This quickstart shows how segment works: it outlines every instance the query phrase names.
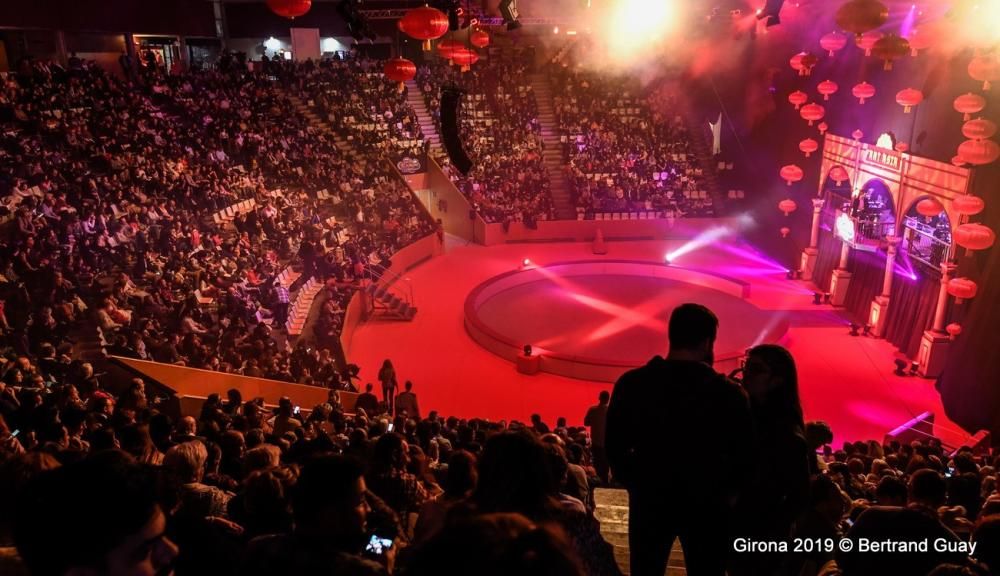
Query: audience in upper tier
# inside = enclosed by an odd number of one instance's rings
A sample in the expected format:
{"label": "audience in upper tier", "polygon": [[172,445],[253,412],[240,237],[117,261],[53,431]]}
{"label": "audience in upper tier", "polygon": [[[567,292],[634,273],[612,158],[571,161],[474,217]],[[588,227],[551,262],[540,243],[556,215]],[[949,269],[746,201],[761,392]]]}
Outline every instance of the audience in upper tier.
{"label": "audience in upper tier", "polygon": [[536,221],[553,219],[554,215],[548,175],[542,159],[543,145],[537,103],[528,75],[533,65],[526,50],[514,49],[489,55],[466,72],[442,59],[420,67],[416,78],[439,131],[441,127],[440,118],[441,91],[445,88],[457,88],[464,91],[459,118],[459,132],[464,149],[474,164],[469,174],[462,175],[449,163],[443,159],[446,169],[460,191],[468,197],[476,210],[488,222],[524,222],[530,226]]}
{"label": "audience in upper tier", "polygon": [[[86,64],[72,69],[38,63],[21,73],[6,76],[0,88],[0,192],[10,231],[0,249],[0,325],[4,343],[20,356],[44,358],[63,364],[89,338],[85,325],[97,325],[106,350],[113,354],[301,382],[315,381],[270,332],[284,329],[291,294],[311,278],[329,282],[330,293],[317,326],[317,338],[334,352],[351,286],[371,263],[387,264],[395,251],[432,232],[433,225],[401,181],[379,162],[348,159],[330,136],[317,129],[290,105],[279,82],[265,73],[199,71],[171,76],[147,69],[133,85]],[[295,283],[280,274],[290,266],[302,272]]]}
{"label": "audience in upper tier", "polygon": [[677,94],[671,87],[643,87],[639,79],[625,75],[610,75],[605,71],[594,71],[577,62],[577,58],[585,57],[587,46],[581,39],[580,44],[547,65],[546,71],[552,83],[555,114],[578,213],[590,219],[595,214],[621,212],[648,212],[661,217],[713,216],[713,202],[688,129],[685,123]]}
{"label": "audience in upper tier", "polygon": [[[395,399],[396,414],[386,413],[386,398],[346,413],[335,390],[325,403],[298,413],[286,399],[269,415],[258,399],[244,400],[237,391],[207,399],[198,417],[172,415],[138,380],[123,394],[113,397],[94,379],[53,376],[54,362],[10,361],[0,384],[0,547],[2,574],[156,574],[266,574],[281,573],[416,574],[620,574],[620,569],[594,515],[594,488],[610,485],[596,471],[596,439],[560,418],[552,428],[536,413],[528,424],[416,414],[416,394],[411,383]],[[688,571],[700,574],[882,574],[921,575],[959,569],[984,574],[999,561],[1000,502],[995,473],[1000,460],[965,448],[949,454],[935,438],[909,443],[849,442],[834,452],[831,431],[822,423],[803,423],[793,358],[781,347],[766,344],[750,350],[741,381],[729,380],[709,369],[717,326],[714,315],[702,306],[684,305],[670,318],[670,353],[623,377],[615,386],[604,419],[605,392],[586,418],[593,431],[604,429],[611,486],[624,486],[630,493],[629,532],[632,574],[662,574],[673,538],[680,537]],[[844,551],[832,546],[842,538],[889,539],[946,542],[953,550],[901,555]],[[795,537],[822,543],[797,553],[739,553],[739,542],[790,541]],[[977,545],[972,559],[957,546],[971,542]]]}

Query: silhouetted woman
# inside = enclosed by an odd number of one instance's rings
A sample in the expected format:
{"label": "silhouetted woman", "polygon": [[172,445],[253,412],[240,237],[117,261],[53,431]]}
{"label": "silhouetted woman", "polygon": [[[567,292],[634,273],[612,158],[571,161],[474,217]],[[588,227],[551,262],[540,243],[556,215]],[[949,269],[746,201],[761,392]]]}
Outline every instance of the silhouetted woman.
{"label": "silhouetted woman", "polygon": [[[804,421],[798,391],[797,372],[794,360],[788,350],[776,345],[759,345],[749,352],[744,370],[743,384],[749,396],[756,432],[756,464],[751,485],[737,505],[734,536],[758,540],[787,541],[794,521],[802,512],[806,501],[810,479],[807,444],[804,437]],[[781,554],[734,554],[729,573],[740,575],[776,573],[782,558]]]}
{"label": "silhouetted woman", "polygon": [[381,383],[382,387],[384,401],[389,415],[394,415],[394,407],[395,395],[397,387],[397,381],[396,372],[390,360],[386,359],[379,371],[378,378]]}

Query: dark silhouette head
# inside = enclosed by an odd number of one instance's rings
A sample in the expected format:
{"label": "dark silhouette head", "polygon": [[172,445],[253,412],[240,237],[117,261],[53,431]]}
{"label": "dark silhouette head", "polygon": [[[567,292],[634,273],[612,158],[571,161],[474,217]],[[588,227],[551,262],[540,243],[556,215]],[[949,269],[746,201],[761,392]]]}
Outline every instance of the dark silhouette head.
{"label": "dark silhouette head", "polygon": [[719,322],[715,314],[705,306],[686,302],[673,310],[669,321],[668,334],[671,353],[683,352],[698,360],[710,363],[714,361],[713,347],[717,336]]}

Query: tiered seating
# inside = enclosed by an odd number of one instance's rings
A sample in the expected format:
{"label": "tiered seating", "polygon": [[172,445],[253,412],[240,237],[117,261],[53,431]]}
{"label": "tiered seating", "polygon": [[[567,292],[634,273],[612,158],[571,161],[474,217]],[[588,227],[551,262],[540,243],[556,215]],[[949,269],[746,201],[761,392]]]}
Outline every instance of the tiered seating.
{"label": "tiered seating", "polygon": [[[537,104],[527,73],[531,63],[526,53],[516,50],[495,52],[464,74],[442,61],[418,68],[417,82],[423,90],[429,110],[437,111],[440,106],[440,92],[443,87],[454,85],[465,90],[460,127],[463,144],[475,166],[465,177],[455,171],[442,159],[457,186],[472,202],[476,210],[489,222],[523,221],[529,224],[554,217],[548,177],[542,158],[543,143],[541,138]],[[440,119],[435,119],[440,132]]]}
{"label": "tiered seating", "polygon": [[698,216],[713,216],[713,202],[674,94],[667,90],[653,92],[641,86],[637,79],[623,75],[613,76],[576,66],[577,52],[588,49],[586,43],[582,42],[549,64],[548,69],[554,85],[554,100],[557,118],[563,133],[560,139],[570,170],[570,177],[576,198],[578,218],[617,219]]}

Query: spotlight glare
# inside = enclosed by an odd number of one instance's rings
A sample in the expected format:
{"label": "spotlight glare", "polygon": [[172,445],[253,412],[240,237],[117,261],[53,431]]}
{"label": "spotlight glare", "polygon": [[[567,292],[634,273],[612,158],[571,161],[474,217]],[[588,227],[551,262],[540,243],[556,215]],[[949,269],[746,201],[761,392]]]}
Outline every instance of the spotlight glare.
{"label": "spotlight glare", "polygon": [[668,41],[672,36],[681,20],[677,7],[679,3],[675,0],[618,0],[611,9],[611,13],[604,19],[606,24],[604,37],[608,39],[608,50],[616,55],[616,61],[629,62],[648,54],[653,46]]}
{"label": "spotlight glare", "polygon": [[526,258],[525,257],[522,261],[522,265],[523,267],[527,267],[530,266],[531,262],[530,259]]}

